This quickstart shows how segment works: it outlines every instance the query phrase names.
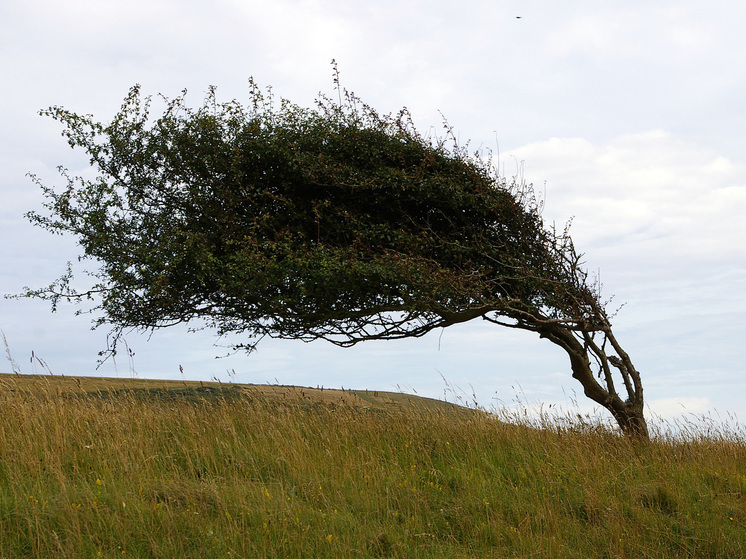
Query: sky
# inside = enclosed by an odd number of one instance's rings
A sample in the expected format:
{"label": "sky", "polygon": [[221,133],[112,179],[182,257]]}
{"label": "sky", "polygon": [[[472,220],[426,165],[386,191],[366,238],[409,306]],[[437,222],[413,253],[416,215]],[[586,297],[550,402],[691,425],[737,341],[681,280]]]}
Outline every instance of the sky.
{"label": "sky", "polygon": [[[47,185],[62,185],[55,168],[61,164],[74,173],[86,172],[87,159],[67,146],[58,124],[37,112],[54,104],[105,121],[114,115],[132,84],[140,84],[145,94],[173,97],[187,89],[187,102],[198,107],[210,86],[216,86],[219,100],[248,102],[248,77],[296,103],[310,107],[319,93],[334,94],[331,60],[337,60],[343,86],[383,113],[408,107],[419,130],[441,132],[445,117],[462,143],[495,152],[501,172],[531,182],[544,202],[543,219],[560,227],[572,220],[571,234],[590,271],[599,274],[610,309],[618,309],[613,330],[642,375],[649,416],[665,421],[702,415],[731,423],[746,419],[746,367],[741,352],[746,334],[746,221],[742,216],[746,200],[746,4],[739,1],[552,1],[326,0],[131,0],[89,1],[3,0],[0,11],[0,195],[0,295],[51,284],[79,254],[74,238],[54,236],[29,224],[23,213],[41,209],[42,194],[26,175],[32,171]],[[54,315],[44,301],[0,299],[0,326],[17,368],[26,373],[210,380],[401,391],[494,407],[594,409],[572,377],[565,352],[534,335],[477,322],[451,327],[416,340],[368,342],[346,350],[324,342],[263,341],[254,355],[227,355],[229,340],[217,340],[211,331],[191,333],[184,326],[125,338],[130,351],[97,368],[98,352],[106,348],[107,330],[91,330],[90,315],[76,316],[74,305],[62,305]],[[0,359],[0,373],[14,369],[9,359]]]}

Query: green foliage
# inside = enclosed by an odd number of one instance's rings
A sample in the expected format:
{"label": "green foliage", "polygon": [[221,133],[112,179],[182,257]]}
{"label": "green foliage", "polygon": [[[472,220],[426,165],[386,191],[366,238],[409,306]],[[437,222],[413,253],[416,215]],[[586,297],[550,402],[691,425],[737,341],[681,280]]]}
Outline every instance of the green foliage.
{"label": "green foliage", "polygon": [[423,137],[414,128],[405,109],[396,116],[381,116],[348,93],[342,105],[321,96],[314,111],[283,101],[277,106],[252,83],[252,104],[218,103],[213,88],[200,109],[188,109],[182,96],[167,102],[163,115],[150,122],[150,98],[141,99],[139,87],[132,88],[120,111],[107,126],[57,107],[42,113],[63,122],[70,146],[84,148],[100,175],[95,179],[70,178],[64,192],[45,189],[51,216],[30,213],[31,219],[50,230],[75,234],[86,256],[100,264],[96,287],[80,295],[69,286],[70,274],[52,289],[34,292],[57,299],[99,295],[100,323],[111,323],[116,328],[154,328],[202,317],[222,332],[245,332],[251,337],[328,338],[346,345],[364,339],[420,335],[434,328],[493,312],[522,320],[531,315],[546,315],[571,324],[585,323],[596,311],[594,294],[581,277],[566,273],[564,258],[573,251],[569,239],[545,230],[529,186],[505,183],[490,166],[458,147]]}

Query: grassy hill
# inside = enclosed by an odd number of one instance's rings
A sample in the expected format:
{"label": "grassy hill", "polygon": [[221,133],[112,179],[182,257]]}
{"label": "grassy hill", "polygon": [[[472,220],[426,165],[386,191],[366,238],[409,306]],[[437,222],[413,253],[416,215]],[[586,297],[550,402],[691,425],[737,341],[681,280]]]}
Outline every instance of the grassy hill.
{"label": "grassy hill", "polygon": [[71,377],[51,375],[0,374],[0,391],[23,392],[40,396],[54,395],[68,398],[84,395],[107,398],[117,397],[121,395],[138,399],[149,398],[184,399],[193,401],[244,398],[268,401],[276,399],[289,403],[312,404],[340,404],[362,408],[374,408],[379,409],[411,407],[439,410],[459,410],[466,413],[465,408],[443,401],[395,392],[302,387],[278,385],[253,385],[229,383],[179,380],[158,380],[134,378],[90,377]]}
{"label": "grassy hill", "polygon": [[626,440],[583,422],[548,424],[539,429],[442,402],[394,393],[187,382],[1,375],[0,392],[0,557],[420,557],[424,558],[579,557],[743,557],[746,553],[746,450],[743,440],[713,432],[645,443]]}

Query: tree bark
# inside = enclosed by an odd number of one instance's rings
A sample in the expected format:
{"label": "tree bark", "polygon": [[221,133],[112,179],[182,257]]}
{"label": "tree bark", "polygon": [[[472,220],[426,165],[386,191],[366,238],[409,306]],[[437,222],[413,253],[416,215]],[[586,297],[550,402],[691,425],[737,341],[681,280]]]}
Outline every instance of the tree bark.
{"label": "tree bark", "polygon": [[[574,377],[582,384],[585,395],[609,411],[616,421],[624,435],[645,440],[649,440],[649,431],[643,412],[644,408],[643,393],[639,372],[634,368],[628,355],[621,348],[608,327],[602,331],[603,343],[599,345],[587,334],[582,334],[583,341],[577,338],[582,335],[558,325],[552,325],[542,329],[539,334],[563,348],[569,356]],[[617,392],[613,378],[614,368],[621,377],[628,397],[624,401]],[[618,355],[608,355],[607,341]],[[594,372],[592,361],[599,370]]]}

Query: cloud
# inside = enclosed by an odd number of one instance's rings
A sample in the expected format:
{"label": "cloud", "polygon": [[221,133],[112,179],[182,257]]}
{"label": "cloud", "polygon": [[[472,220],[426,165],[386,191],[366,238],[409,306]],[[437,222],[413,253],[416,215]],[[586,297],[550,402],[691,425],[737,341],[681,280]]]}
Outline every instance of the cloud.
{"label": "cloud", "polygon": [[[578,11],[566,18],[547,35],[545,42],[547,55],[555,59],[576,55],[596,58],[622,55],[644,58],[648,61],[663,58],[684,62],[692,57],[700,58],[718,44],[718,35],[713,21],[717,16],[709,6],[706,10],[697,10],[697,16],[693,18],[692,10],[676,6],[650,6],[650,9],[640,10],[638,5],[621,7],[598,6],[595,10]],[[656,48],[650,49],[652,43]]]}
{"label": "cloud", "polygon": [[668,420],[691,414],[700,415],[709,411],[712,404],[710,398],[696,397],[675,397],[673,398],[660,398],[648,402],[648,408],[653,417],[665,420]]}
{"label": "cloud", "polygon": [[740,214],[746,200],[746,166],[683,137],[659,129],[617,137],[599,146],[581,138],[555,138],[529,144],[512,151],[508,157],[523,162],[526,179],[546,188],[546,219],[560,223],[575,215],[572,234],[580,251],[611,250],[618,255],[663,266],[686,265],[684,259],[723,265],[745,257],[742,240],[746,234],[746,223]]}

